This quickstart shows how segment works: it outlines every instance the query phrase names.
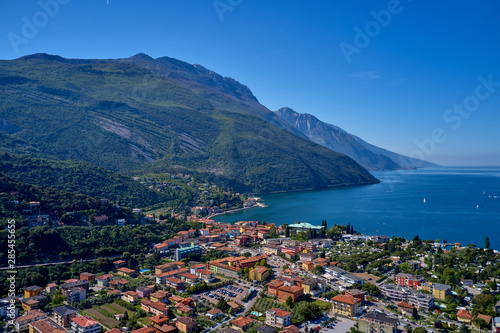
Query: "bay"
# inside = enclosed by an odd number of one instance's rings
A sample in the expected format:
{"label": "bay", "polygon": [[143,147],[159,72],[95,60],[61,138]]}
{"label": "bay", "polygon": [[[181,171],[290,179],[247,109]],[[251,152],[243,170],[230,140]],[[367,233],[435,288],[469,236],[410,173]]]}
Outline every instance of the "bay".
{"label": "bay", "polygon": [[486,235],[490,240],[491,247],[500,250],[500,167],[442,167],[400,171],[371,172],[382,182],[374,185],[337,188],[315,191],[304,191],[262,195],[263,202],[269,207],[256,207],[213,217],[214,221],[234,223],[236,221],[264,221],[278,225],[293,223],[297,221],[319,225],[323,219],[327,220],[329,228],[335,224],[352,224],[355,230],[367,235],[377,235],[398,236],[408,238],[419,235],[421,239],[446,240],[450,243],[458,242],[463,245],[474,244],[483,248]]}

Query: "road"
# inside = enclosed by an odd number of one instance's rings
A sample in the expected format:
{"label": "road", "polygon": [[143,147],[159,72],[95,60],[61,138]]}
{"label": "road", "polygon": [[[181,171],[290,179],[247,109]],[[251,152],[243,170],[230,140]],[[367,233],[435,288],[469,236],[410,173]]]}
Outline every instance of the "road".
{"label": "road", "polygon": [[[68,261],[61,261],[45,263],[33,264],[15,266],[14,270],[20,269],[39,266],[45,266],[63,264],[69,264],[73,263],[73,259]],[[99,258],[93,258],[91,259],[81,259],[77,261],[79,262],[91,262],[96,260]],[[111,259],[115,258],[119,258],[123,256],[120,255],[114,255],[116,256],[101,257],[104,258]],[[12,269],[8,267],[0,267],[0,271],[5,270],[12,270],[14,269]]]}

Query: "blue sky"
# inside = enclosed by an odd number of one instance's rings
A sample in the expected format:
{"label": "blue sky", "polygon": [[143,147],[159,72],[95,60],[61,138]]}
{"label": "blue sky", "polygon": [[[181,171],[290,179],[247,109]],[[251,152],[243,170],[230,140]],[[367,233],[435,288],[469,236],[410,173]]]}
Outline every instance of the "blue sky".
{"label": "blue sky", "polygon": [[[28,54],[43,52],[74,58],[123,58],[142,52],[154,57],[169,56],[193,63],[198,63],[223,75],[234,78],[250,87],[260,102],[272,110],[287,106],[303,113],[310,113],[322,120],[339,126],[369,142],[394,151],[446,165],[500,165],[500,137],[497,132],[500,122],[500,2],[492,0],[474,1],[400,1],[292,1],[288,0],[262,1],[238,0],[172,1],[88,0],[43,0],[39,1],[2,1],[0,15],[0,59],[12,59]],[[36,30],[28,29],[31,23]]]}

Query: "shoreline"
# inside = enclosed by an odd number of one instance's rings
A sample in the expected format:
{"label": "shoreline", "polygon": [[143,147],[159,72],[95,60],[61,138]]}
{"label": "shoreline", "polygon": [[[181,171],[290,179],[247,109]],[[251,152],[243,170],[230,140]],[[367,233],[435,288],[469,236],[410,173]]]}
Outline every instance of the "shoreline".
{"label": "shoreline", "polygon": [[210,215],[205,218],[210,219],[217,216],[223,215],[234,212],[245,210],[245,209],[249,209],[259,207],[264,208],[266,208],[261,206],[255,205],[254,206],[248,207],[244,207],[230,210],[222,212],[215,214]]}

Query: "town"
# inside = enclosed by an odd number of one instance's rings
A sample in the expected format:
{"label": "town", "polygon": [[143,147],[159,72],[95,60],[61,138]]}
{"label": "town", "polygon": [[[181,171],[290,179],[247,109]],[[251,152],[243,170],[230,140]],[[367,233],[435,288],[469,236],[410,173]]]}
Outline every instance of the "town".
{"label": "town", "polygon": [[[335,225],[328,229],[326,220],[319,226],[298,222],[278,226],[269,223],[253,221],[240,221],[233,224],[222,223],[192,215],[191,219],[205,227],[180,231],[174,236],[154,245],[146,256],[125,253],[118,259],[98,259],[89,271],[77,271],[72,267],[70,279],[54,281],[42,286],[32,285],[25,287],[22,295],[0,299],[0,314],[4,319],[2,330],[7,332],[54,333],[72,332],[79,333],[153,333],[222,332],[227,333],[250,332],[272,333],[325,332],[455,332],[487,331],[500,332],[500,297],[496,280],[500,273],[498,251],[490,249],[487,237],[484,248],[430,240],[421,240],[417,235],[412,240],[383,236],[365,236],[355,232],[353,226]],[[84,265],[75,260],[71,267]]]}

